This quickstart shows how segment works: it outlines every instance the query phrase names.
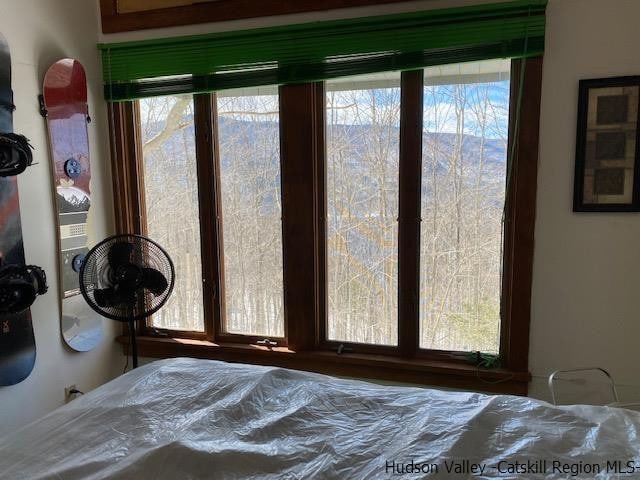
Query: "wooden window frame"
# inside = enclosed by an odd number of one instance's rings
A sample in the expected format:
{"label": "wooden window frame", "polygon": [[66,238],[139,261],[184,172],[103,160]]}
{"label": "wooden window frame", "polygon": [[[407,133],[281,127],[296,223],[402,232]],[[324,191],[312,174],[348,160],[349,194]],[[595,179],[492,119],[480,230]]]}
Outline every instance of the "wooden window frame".
{"label": "wooden window frame", "polygon": [[[512,166],[512,178],[506,197],[501,337],[502,368],[487,370],[468,364],[459,352],[420,349],[419,341],[419,266],[422,141],[423,71],[403,72],[401,79],[400,159],[399,168],[400,195],[399,202],[398,345],[393,347],[330,341],[326,340],[326,207],[325,92],[323,83],[281,86],[279,90],[282,203],[283,260],[285,337],[278,340],[277,348],[255,345],[263,337],[221,333],[224,320],[223,272],[216,101],[215,94],[194,94],[194,112],[200,217],[211,222],[201,222],[205,332],[189,332],[154,329],[146,325],[139,326],[140,355],[152,357],[190,356],[271,365],[336,374],[473,389],[501,393],[526,394],[530,375],[528,371],[529,332],[536,195],[542,57],[512,61],[509,148],[514,146],[517,160]],[[116,223],[118,232],[145,233],[144,180],[142,173],[139,114],[136,102],[111,103],[109,107]],[[514,132],[516,104],[521,97],[519,130]],[[526,62],[524,82],[520,82],[521,62]]]}
{"label": "wooden window frame", "polygon": [[[226,311],[225,306],[224,282],[223,217],[222,213],[220,163],[218,127],[217,100],[217,95],[213,93],[196,95],[200,99],[201,105],[197,109],[202,110],[206,120],[206,134],[199,137],[198,143],[204,144],[201,148],[207,150],[207,164],[212,167],[202,177],[198,171],[200,190],[212,188],[209,197],[211,201],[211,211],[216,215],[206,215],[199,218],[216,218],[213,222],[214,226],[207,241],[214,258],[211,276],[205,281],[213,286],[215,294],[209,298],[215,313],[212,320],[205,314],[205,323],[211,325],[214,333],[209,338],[216,342],[224,344],[256,344],[256,342],[267,340],[276,342],[281,348],[289,345],[287,325],[288,321],[287,304],[284,300],[284,337],[278,337],[259,335],[238,334],[226,332],[224,327]],[[203,262],[208,261],[203,257]]]}
{"label": "wooden window frame", "polygon": [[136,12],[122,13],[118,11],[118,0],[100,0],[100,6],[102,29],[104,34],[156,28],[160,28],[261,17],[292,14],[334,9],[358,7],[402,2],[407,0],[292,0],[288,1],[276,0],[219,0],[212,2],[166,8],[160,8]]}
{"label": "wooden window frame", "polygon": [[[393,355],[405,358],[414,358],[418,352],[419,312],[420,207],[422,157],[423,103],[423,70],[401,72],[400,124],[399,145],[398,269],[398,345],[375,345],[344,341],[330,340],[327,336],[327,315],[325,310],[319,321],[320,327],[319,344],[321,348],[335,351],[339,348],[350,352]],[[324,177],[321,184],[317,185],[318,203],[324,206],[323,216],[320,220],[319,241],[323,246],[321,261],[322,275],[326,279],[326,191]],[[326,309],[326,281],[321,281],[318,286]],[[319,175],[326,175],[326,157],[322,155]],[[326,104],[324,95],[317,102],[324,108]],[[325,120],[323,119],[323,129],[316,134],[324,135]]]}

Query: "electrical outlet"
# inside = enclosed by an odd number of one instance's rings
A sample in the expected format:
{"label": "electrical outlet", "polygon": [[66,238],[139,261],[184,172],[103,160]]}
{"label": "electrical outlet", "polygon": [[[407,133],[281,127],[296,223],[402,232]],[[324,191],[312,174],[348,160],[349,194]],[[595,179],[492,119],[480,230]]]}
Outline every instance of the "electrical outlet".
{"label": "electrical outlet", "polygon": [[77,390],[77,386],[73,383],[72,385],[65,387],[64,392],[65,403],[68,403],[74,399],[75,399],[77,394],[71,393],[71,391],[76,390]]}

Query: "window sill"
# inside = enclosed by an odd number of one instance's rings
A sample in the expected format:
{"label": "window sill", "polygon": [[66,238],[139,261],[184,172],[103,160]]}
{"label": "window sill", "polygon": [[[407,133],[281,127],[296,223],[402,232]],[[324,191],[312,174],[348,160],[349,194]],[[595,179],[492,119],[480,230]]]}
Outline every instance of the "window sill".
{"label": "window sill", "polygon": [[[519,372],[502,369],[485,370],[469,365],[452,362],[420,359],[407,359],[380,355],[347,353],[343,354],[327,351],[309,351],[297,352],[281,347],[270,349],[261,346],[238,344],[218,344],[202,340],[147,337],[138,337],[139,356],[154,358],[189,357],[273,366],[321,373],[325,374],[397,382],[419,384],[504,394],[526,395],[529,381],[531,377],[530,372]],[[127,336],[120,336],[117,340],[127,350],[129,340]]]}

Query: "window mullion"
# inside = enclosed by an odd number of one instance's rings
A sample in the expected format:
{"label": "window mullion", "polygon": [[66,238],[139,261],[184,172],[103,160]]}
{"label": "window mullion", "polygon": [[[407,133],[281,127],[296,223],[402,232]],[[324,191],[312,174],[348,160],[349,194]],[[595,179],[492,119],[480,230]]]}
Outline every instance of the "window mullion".
{"label": "window mullion", "polygon": [[204,307],[204,322],[206,338],[210,341],[214,340],[216,334],[220,332],[222,310],[222,301],[221,288],[223,284],[220,243],[217,196],[219,191],[217,148],[216,102],[214,94],[199,94],[194,96],[194,119],[198,189],[201,243],[202,274]]}
{"label": "window mullion", "polygon": [[144,236],[148,235],[146,199],[145,196],[145,185],[142,149],[142,139],[140,117],[140,107],[139,100],[131,103],[130,107],[132,111],[131,117],[133,120],[134,150],[131,155],[135,158],[135,173],[132,175],[135,179],[137,213],[136,214],[136,231]]}
{"label": "window mullion", "polygon": [[112,146],[112,159],[114,202],[116,213],[116,233],[143,233],[144,213],[144,192],[143,183],[140,177],[142,173],[142,159],[140,154],[139,123],[139,110],[136,102],[108,103]]}
{"label": "window mullion", "polygon": [[280,87],[280,129],[282,188],[283,240],[285,307],[285,331],[289,346],[294,349],[310,349],[315,347],[316,343],[318,323],[318,290],[317,286],[318,272],[317,212],[316,171],[318,153],[317,142],[317,84],[300,84]]}
{"label": "window mullion", "polygon": [[327,341],[327,204],[327,183],[326,179],[327,157],[326,132],[326,82],[317,82],[315,86],[315,149],[316,155],[314,184],[315,188],[315,207],[317,226],[315,239],[316,245],[315,253],[317,274],[316,281],[316,346],[320,346]]}
{"label": "window mullion", "polygon": [[398,343],[401,355],[407,357],[415,356],[419,343],[419,302],[420,216],[423,115],[423,70],[402,72],[401,81],[400,155],[399,162],[399,202],[398,303]]}
{"label": "window mullion", "polygon": [[[510,183],[507,188],[504,234],[502,301],[501,309],[502,317],[500,350],[502,361],[502,366],[517,371],[528,371],[528,361],[530,317],[537,185],[537,170],[539,139],[539,123],[543,58],[539,57],[512,61],[511,97],[509,127],[509,149],[515,141],[515,154]],[[520,85],[523,89],[520,109],[516,108]],[[521,62],[526,62],[522,84],[519,76],[523,73]],[[519,116],[519,131],[515,132],[516,116]]]}

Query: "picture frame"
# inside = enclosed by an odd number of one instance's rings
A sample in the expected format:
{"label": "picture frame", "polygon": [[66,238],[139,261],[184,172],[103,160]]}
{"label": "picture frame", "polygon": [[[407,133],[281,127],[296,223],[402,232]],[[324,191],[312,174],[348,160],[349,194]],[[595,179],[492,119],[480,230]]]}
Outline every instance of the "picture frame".
{"label": "picture frame", "polygon": [[640,212],[640,75],[610,78],[583,80],[579,82],[579,87],[573,212]]}

